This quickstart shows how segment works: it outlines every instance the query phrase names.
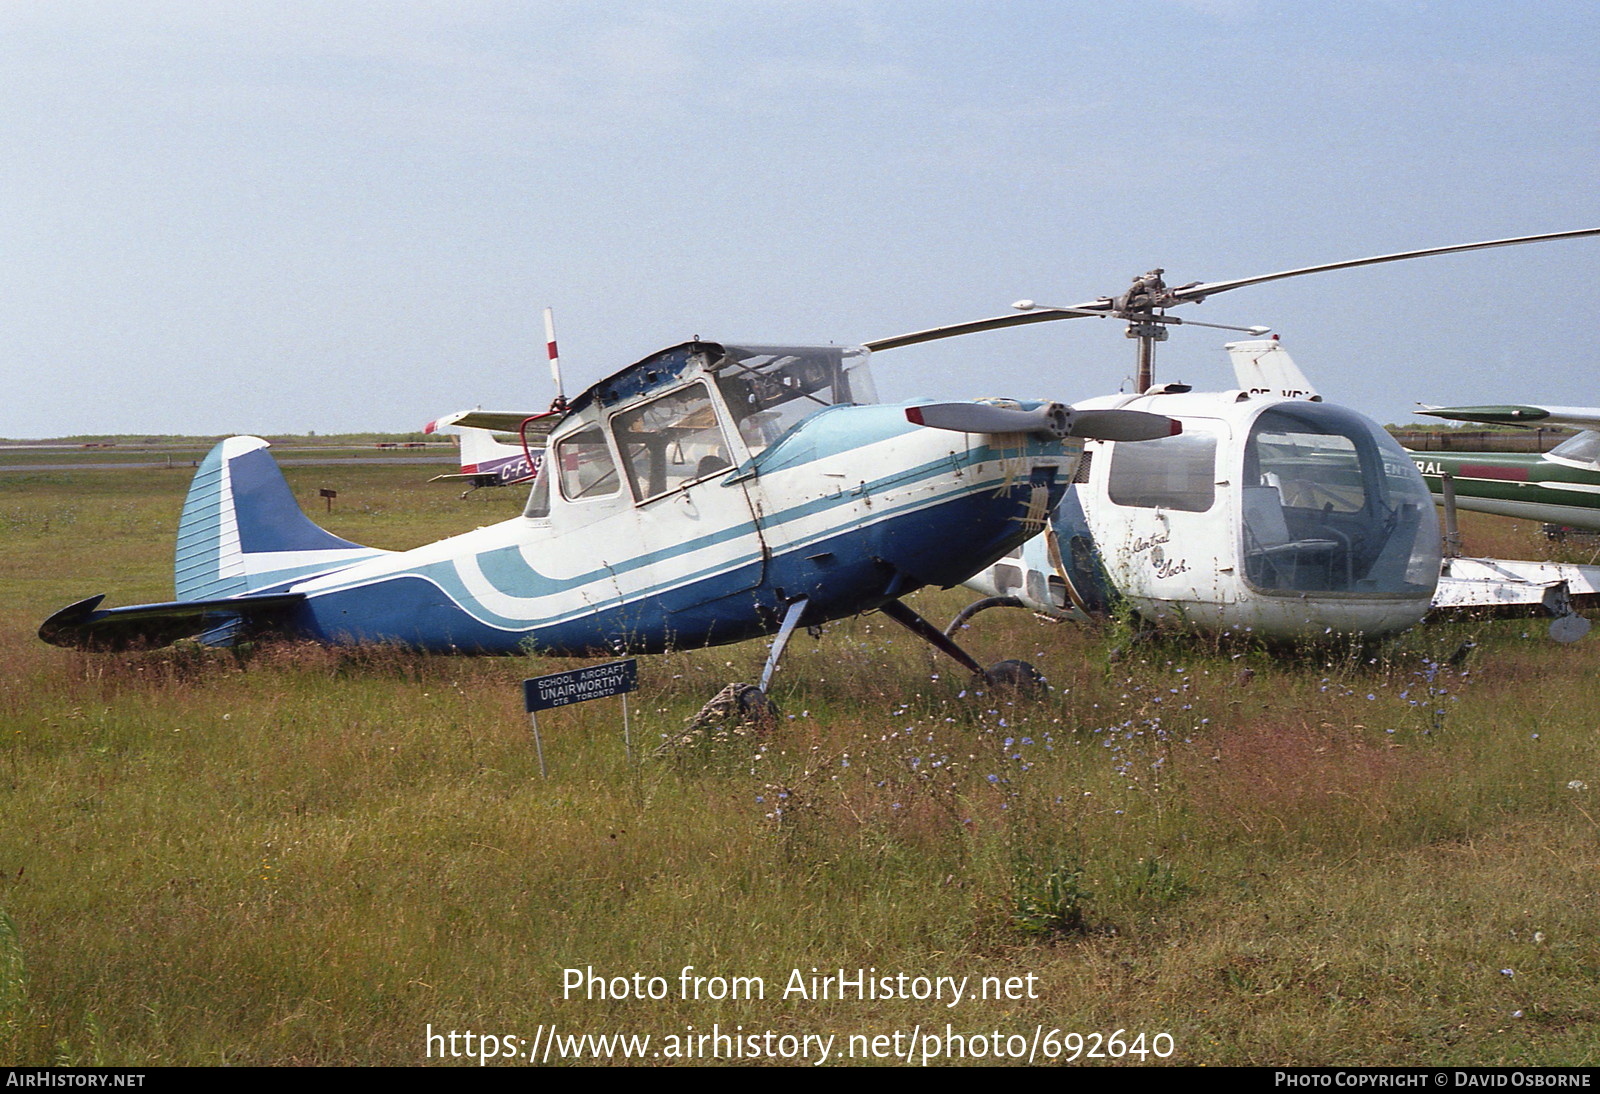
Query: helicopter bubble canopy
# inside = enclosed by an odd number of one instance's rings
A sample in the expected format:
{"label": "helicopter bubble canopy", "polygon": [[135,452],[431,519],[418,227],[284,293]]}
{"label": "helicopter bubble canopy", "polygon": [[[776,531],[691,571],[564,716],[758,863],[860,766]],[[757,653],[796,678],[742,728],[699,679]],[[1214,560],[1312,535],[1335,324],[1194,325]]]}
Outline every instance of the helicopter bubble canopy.
{"label": "helicopter bubble canopy", "polygon": [[1412,460],[1386,432],[1359,414],[1328,404],[1285,402],[1264,409],[1251,424],[1244,448],[1240,503],[1244,576],[1251,588],[1268,595],[1297,596],[1306,593],[1368,597],[1413,597],[1430,594],[1440,562],[1439,539],[1430,495]]}
{"label": "helicopter bubble canopy", "polygon": [[[1441,557],[1431,497],[1413,461],[1374,421],[1337,405],[1234,392],[1109,397],[1088,402],[1161,412],[1182,420],[1182,434],[1133,444],[1087,442],[1075,484],[1051,518],[1057,553],[1029,544],[1023,552],[1042,589],[1054,574],[1064,585],[1054,610],[1037,595],[1026,606],[1060,616],[1068,600],[1083,615],[1109,610],[1109,591],[1150,623],[1216,631],[1244,628],[1271,639],[1399,632],[1419,622],[1431,604]],[[1016,595],[993,571],[972,586],[993,595]]]}

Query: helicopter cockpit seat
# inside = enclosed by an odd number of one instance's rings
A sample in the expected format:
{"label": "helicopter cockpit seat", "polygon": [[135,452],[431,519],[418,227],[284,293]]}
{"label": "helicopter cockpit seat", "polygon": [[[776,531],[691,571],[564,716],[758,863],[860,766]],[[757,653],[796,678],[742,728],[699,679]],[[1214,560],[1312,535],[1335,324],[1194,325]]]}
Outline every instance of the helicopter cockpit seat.
{"label": "helicopter cockpit seat", "polygon": [[[1288,525],[1279,488],[1274,485],[1256,485],[1242,488],[1242,511],[1246,551],[1246,573],[1252,583],[1267,589],[1325,590],[1350,587],[1350,557],[1346,545],[1338,540],[1319,538],[1294,538]],[[1335,586],[1336,573],[1343,578],[1342,584]]]}

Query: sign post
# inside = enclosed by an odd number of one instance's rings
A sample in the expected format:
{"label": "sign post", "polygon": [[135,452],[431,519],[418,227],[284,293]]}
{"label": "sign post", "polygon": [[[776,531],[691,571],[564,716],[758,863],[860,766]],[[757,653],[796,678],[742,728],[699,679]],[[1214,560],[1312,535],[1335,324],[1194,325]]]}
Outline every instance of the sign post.
{"label": "sign post", "polygon": [[[637,689],[637,659],[630,659],[523,680],[525,710],[529,713],[540,765],[541,777],[547,777],[537,719],[538,711],[631,692]],[[623,700],[623,713],[625,749],[628,762],[632,762],[631,737],[626,700]]]}

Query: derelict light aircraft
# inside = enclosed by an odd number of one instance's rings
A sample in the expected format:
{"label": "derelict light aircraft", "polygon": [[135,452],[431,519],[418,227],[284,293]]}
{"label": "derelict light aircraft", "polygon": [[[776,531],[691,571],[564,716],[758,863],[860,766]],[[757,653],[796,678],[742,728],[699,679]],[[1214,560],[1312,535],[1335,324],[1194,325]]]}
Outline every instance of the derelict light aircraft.
{"label": "derelict light aircraft", "polygon": [[[1408,629],[1430,612],[1441,578],[1441,543],[1430,494],[1410,456],[1377,424],[1355,412],[1325,402],[1276,341],[1257,338],[1229,344],[1239,388],[1219,393],[1197,393],[1182,385],[1154,385],[1153,350],[1172,324],[1212,326],[1168,315],[1167,309],[1241,287],[1312,273],[1455,252],[1600,234],[1597,228],[1449,246],[1320,265],[1241,279],[1168,287],[1159,269],[1138,278],[1126,293],[1064,308],[1019,301],[1017,313],[866,343],[874,351],[1028,323],[1087,317],[1123,319],[1138,344],[1137,394],[1082,401],[1079,408],[1141,410],[1180,420],[1182,432],[1135,446],[1108,439],[1088,440],[1072,484],[1041,534],[966,583],[986,595],[951,624],[951,633],[975,611],[995,605],[1021,606],[1055,618],[1102,617],[1120,603],[1146,622],[1216,631],[1245,630],[1267,639],[1311,638],[1333,633],[1379,637]],[[1506,603],[1516,597],[1488,577],[1483,584],[1457,585],[1452,606],[1464,606],[1476,597]],[[1261,336],[1267,328],[1221,327]]]}
{"label": "derelict light aircraft", "polygon": [[[216,445],[195,474],[179,523],[173,602],[103,609],[103,593],[56,612],[39,629],[47,643],[91,649],[165,644],[186,636],[223,646],[264,632],[337,644],[393,643],[434,652],[583,654],[691,648],[777,634],[760,684],[764,691],[792,631],[876,608],[979,674],[984,668],[898,599],[924,585],[955,586],[1039,530],[1070,480],[1083,437],[1164,437],[1180,427],[1168,417],[1125,411],[1081,411],[1056,403],[1006,401],[876,405],[865,347],[725,346],[698,340],[662,350],[602,380],[568,403],[559,391],[551,411],[521,422],[521,435],[548,432],[546,461],[520,517],[409,551],[389,553],[340,539],[305,518],[261,439],[235,436]],[[1030,679],[1015,662],[1002,662],[1007,678]]]}
{"label": "derelict light aircraft", "polygon": [[519,485],[531,482],[537,474],[543,459],[542,450],[501,442],[496,433],[518,433],[529,415],[474,410],[458,412],[426,423],[423,433],[432,434],[451,427],[459,436],[459,472],[434,476],[428,482],[452,481],[468,483],[468,489],[460,496],[464,497],[479,488]]}
{"label": "derelict light aircraft", "polygon": [[1412,452],[1412,456],[1430,488],[1442,501],[1448,481],[1456,508],[1535,520],[1552,525],[1600,531],[1600,407],[1506,405],[1465,407],[1427,407],[1418,413],[1449,420],[1530,427],[1565,426],[1583,430],[1542,454],[1471,452]]}

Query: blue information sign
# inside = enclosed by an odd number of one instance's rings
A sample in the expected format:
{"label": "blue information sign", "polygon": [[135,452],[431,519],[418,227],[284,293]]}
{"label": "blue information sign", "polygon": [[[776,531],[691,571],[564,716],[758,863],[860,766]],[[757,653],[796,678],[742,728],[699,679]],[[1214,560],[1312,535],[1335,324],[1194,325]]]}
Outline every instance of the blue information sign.
{"label": "blue information sign", "polygon": [[628,693],[637,688],[637,659],[631,659],[523,680],[525,710],[529,713],[584,701]]}

